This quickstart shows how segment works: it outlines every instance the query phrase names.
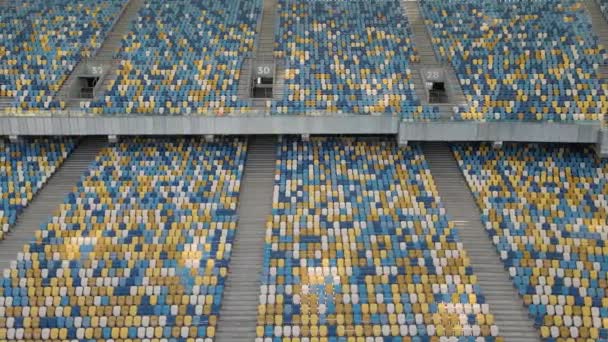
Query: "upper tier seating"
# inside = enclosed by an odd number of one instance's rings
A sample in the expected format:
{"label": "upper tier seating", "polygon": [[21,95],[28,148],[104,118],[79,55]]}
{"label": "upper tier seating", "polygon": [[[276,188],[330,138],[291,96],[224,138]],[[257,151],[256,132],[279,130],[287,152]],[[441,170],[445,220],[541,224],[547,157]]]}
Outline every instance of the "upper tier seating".
{"label": "upper tier seating", "polygon": [[107,33],[118,16],[126,0],[106,0],[102,1],[88,0],[77,1],[69,0],[20,0],[8,7],[0,9],[0,64],[0,96],[14,98],[14,103],[6,110],[13,115],[39,109],[60,109],[65,105],[53,98],[78,62],[83,58],[91,57],[101,45]]}
{"label": "upper tier seating", "polygon": [[368,142],[350,139],[315,139],[309,143],[287,139],[281,144],[277,163],[273,201],[273,214],[267,225],[257,332],[257,341],[365,341],[382,339],[388,341],[428,341],[430,336],[462,341],[496,341],[498,331],[461,243],[438,198],[427,164],[418,147],[399,148],[390,142]]}
{"label": "upper tier seating", "polygon": [[116,81],[110,83],[108,91],[103,98],[90,104],[92,113],[121,114],[127,113],[140,114],[228,114],[237,109],[242,109],[249,104],[236,98],[242,62],[253,50],[257,24],[261,11],[261,0],[232,0],[228,1],[206,0],[177,0],[173,1],[151,0],[146,2],[123,43],[119,56],[121,60]]}
{"label": "upper tier seating", "polygon": [[18,216],[27,205],[69,154],[74,147],[74,140],[65,138],[57,139],[34,139],[15,143],[11,143],[0,140],[0,240],[4,240],[4,236],[15,223]]}
{"label": "upper tier seating", "polygon": [[591,148],[530,145],[509,145],[495,151],[487,144],[454,146],[454,152],[482,211],[482,220],[529,311],[544,338],[549,341],[604,341],[608,340],[608,231],[608,177],[608,163],[597,160]]}
{"label": "upper tier seating", "polygon": [[0,289],[0,340],[77,340],[118,341],[167,340],[184,341],[188,338],[209,341],[213,338],[236,225],[236,209],[245,154],[245,145],[237,140],[218,143],[202,143],[197,139],[155,140],[129,140],[104,149],[55,215],[37,231],[34,241],[26,246],[3,276]]}
{"label": "upper tier seating", "polygon": [[414,93],[410,63],[418,60],[414,50],[407,21],[398,0],[363,1],[279,0],[279,25],[277,30],[275,56],[286,60],[284,98],[273,104],[275,113],[309,113],[322,112],[357,114],[386,114],[401,115],[407,119],[433,119],[438,114],[436,109],[423,107]]}
{"label": "upper tier seating", "polygon": [[597,37],[593,33],[590,20],[583,4],[576,0],[539,0],[535,1],[519,0],[505,1],[483,0],[422,0],[423,12],[434,37],[435,48],[442,57],[450,61],[457,74],[470,105],[470,109],[457,114],[455,119],[474,120],[512,120],[545,121],[603,120],[603,113],[608,109],[606,96],[607,84],[598,78],[597,68],[606,58],[604,51],[599,49]]}

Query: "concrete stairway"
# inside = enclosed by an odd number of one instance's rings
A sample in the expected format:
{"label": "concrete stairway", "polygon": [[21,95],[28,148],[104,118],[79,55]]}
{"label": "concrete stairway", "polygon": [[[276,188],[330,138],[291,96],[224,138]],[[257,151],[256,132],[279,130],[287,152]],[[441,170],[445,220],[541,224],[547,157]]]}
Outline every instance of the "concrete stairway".
{"label": "concrete stairway", "polygon": [[445,143],[432,142],[424,144],[424,153],[429,165],[443,204],[457,227],[460,238],[470,259],[479,283],[498,325],[500,334],[508,342],[540,341],[540,336],[526,310],[521,299],[513,286],[508,274],[499,258],[496,250],[484,228],[480,218],[480,212],[449,146]]}
{"label": "concrete stairway", "polygon": [[251,90],[252,72],[252,58],[245,58],[241,67],[239,83],[238,88],[238,97],[242,99],[246,99],[250,97]]}
{"label": "concrete stairway", "polygon": [[72,153],[56,171],[30,203],[18,217],[16,224],[10,231],[4,240],[0,242],[0,270],[4,270],[9,266],[11,261],[15,260],[18,253],[22,251],[24,245],[35,238],[35,233],[43,223],[47,221],[63,202],[68,193],[72,191],[74,187],[99,152],[106,144],[107,139],[93,137],[82,140]]}
{"label": "concrete stairway", "polygon": [[433,48],[432,41],[423,18],[417,1],[401,0],[402,10],[405,10],[409,25],[412,31],[414,43],[420,57],[420,63],[411,63],[414,88],[417,96],[424,104],[428,104],[428,98],[423,81],[422,72],[422,67],[441,67]]}
{"label": "concrete stairway", "polygon": [[144,0],[130,0],[115,23],[112,29],[97,52],[94,59],[113,59],[120,48],[122,38],[129,32],[131,23],[135,20],[140,9],[141,9],[145,2]]}
{"label": "concrete stairway", "polygon": [[14,99],[12,98],[14,97],[0,96],[0,113],[4,111],[6,108],[10,107]]}
{"label": "concrete stairway", "polygon": [[[608,49],[608,22],[601,11],[600,5],[594,0],[586,0],[583,2],[590,17],[592,22],[592,26],[594,31],[599,39],[599,43],[606,49]],[[603,79],[608,79],[608,64],[604,64],[599,66],[598,71],[598,76]]]}
{"label": "concrete stairway", "polygon": [[423,73],[425,69],[434,68],[440,68],[445,71],[445,78],[448,97],[448,103],[432,104],[439,107],[441,119],[450,119],[453,114],[453,107],[466,105],[467,101],[461,88],[459,80],[450,64],[443,63],[435,53],[433,46],[431,34],[426,25],[425,20],[421,12],[419,1],[405,0],[401,0],[401,4],[402,8],[406,13],[413,37],[412,38],[417,49],[420,59],[420,63],[411,63],[413,78],[413,82],[417,97],[421,100],[423,104],[429,104],[429,101],[423,79]]}
{"label": "concrete stairway", "polygon": [[261,60],[269,61],[274,59],[275,26],[276,26],[278,16],[277,12],[278,2],[277,0],[264,0],[262,18],[260,25],[257,43],[256,59]]}
{"label": "concrete stairway", "polygon": [[273,100],[279,100],[283,99],[285,92],[285,62],[282,60],[276,60],[275,78],[275,82],[273,90]]}
{"label": "concrete stairway", "polygon": [[608,23],[603,15],[601,11],[600,5],[594,0],[585,0],[583,2],[589,15],[591,19],[593,28],[599,39],[599,43],[604,46],[603,47],[608,49]]}
{"label": "concrete stairway", "polygon": [[[268,111],[270,102],[274,99],[282,98],[284,91],[284,64],[279,60],[275,60],[274,54],[275,44],[275,30],[278,19],[278,0],[264,0],[262,16],[258,28],[258,34],[256,42],[256,50],[250,64],[254,67],[260,63],[275,63],[275,69],[273,89],[273,99],[256,99],[251,98],[251,104],[253,108],[262,111]],[[249,89],[253,75],[253,68],[249,67],[249,77],[242,78],[241,82]],[[239,96],[242,92],[239,88]]]}
{"label": "concrete stairway", "polygon": [[224,296],[221,309],[216,338],[217,342],[252,341],[256,338],[257,308],[259,301],[259,280],[263,265],[263,259],[267,217],[271,214],[276,154],[276,142],[274,137],[256,137],[250,140],[238,210],[239,218],[236,237],[232,247],[232,253]]}
{"label": "concrete stairway", "polygon": [[602,79],[608,79],[608,64],[603,64],[598,67],[598,72],[597,70],[598,76]]}
{"label": "concrete stairway", "polygon": [[61,89],[58,94],[59,98],[69,104],[68,108],[74,109],[79,106],[80,101],[89,101],[92,99],[78,99],[71,101],[69,100],[71,96],[70,91],[80,75],[85,71],[85,64],[90,65],[100,66],[104,68],[103,76],[100,80],[101,84],[98,88],[104,91],[109,81],[114,80],[116,76],[117,62],[113,59],[120,48],[122,39],[129,31],[130,24],[137,16],[137,14],[146,1],[142,0],[129,0],[123,9],[120,15],[107,35],[104,41],[93,57],[86,61],[81,61],[74,69],[67,80],[63,84]]}
{"label": "concrete stairway", "polygon": [[409,25],[412,31],[414,43],[420,57],[421,64],[432,65],[440,65],[439,61],[436,57],[432,42],[432,39],[427,28],[419,6],[418,1],[405,0],[401,0],[402,8],[406,11],[406,15],[408,19]]}

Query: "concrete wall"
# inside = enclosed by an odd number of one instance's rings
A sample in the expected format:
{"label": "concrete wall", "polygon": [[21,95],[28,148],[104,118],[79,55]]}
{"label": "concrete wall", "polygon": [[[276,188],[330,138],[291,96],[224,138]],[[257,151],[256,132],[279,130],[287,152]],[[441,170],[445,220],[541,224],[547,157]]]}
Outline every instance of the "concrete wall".
{"label": "concrete wall", "polygon": [[31,117],[0,117],[0,135],[9,136],[48,135],[207,135],[300,134],[370,134],[397,135],[400,142],[413,141],[487,141],[597,143],[599,150],[608,152],[608,134],[602,134],[600,124],[580,123],[487,122],[400,122],[398,118],[391,116],[271,116],[254,115],[250,116],[218,117],[184,116],[131,116],[101,117],[65,116]]}
{"label": "concrete wall", "polygon": [[399,141],[487,141],[542,142],[585,143],[594,143],[598,141],[601,128],[599,124],[582,123],[578,124],[519,122],[481,122],[477,123],[467,122],[444,122],[420,123],[400,122]]}
{"label": "concrete wall", "polygon": [[0,117],[0,135],[179,135],[195,135],[206,134],[229,135],[272,134],[397,134],[399,127],[398,118],[391,116],[326,116],[322,117],[304,116],[246,116],[224,117],[176,116],[159,116],[87,117],[52,116],[54,117]]}

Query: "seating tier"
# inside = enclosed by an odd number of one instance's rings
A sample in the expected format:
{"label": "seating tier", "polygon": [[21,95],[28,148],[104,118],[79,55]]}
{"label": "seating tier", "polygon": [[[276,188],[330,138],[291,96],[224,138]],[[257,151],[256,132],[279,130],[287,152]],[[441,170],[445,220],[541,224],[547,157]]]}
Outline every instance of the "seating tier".
{"label": "seating tier", "polygon": [[608,339],[608,247],[606,243],[608,236],[608,204],[606,196],[608,164],[597,159],[589,147],[577,147],[509,144],[497,151],[486,144],[454,146],[454,153],[482,212],[482,220],[500,255],[543,338],[549,341],[596,341]]}
{"label": "seating tier", "polygon": [[284,99],[273,103],[273,112],[280,114],[300,113],[315,114],[324,112],[372,115],[399,115],[406,119],[434,119],[438,113],[437,109],[422,106],[414,91],[411,63],[419,60],[414,48],[408,23],[399,0],[357,1],[279,0],[279,22],[276,34],[275,56],[286,61]]}
{"label": "seating tier", "polygon": [[181,340],[196,339],[211,341],[214,335],[236,227],[236,211],[246,147],[240,140],[227,140],[215,143],[203,143],[198,139],[132,139],[113,145],[103,150],[87,172],[53,217],[37,231],[34,241],[27,245],[1,279],[0,294],[0,340],[120,340],[141,341],[157,339]]}
{"label": "seating tier", "polygon": [[0,141],[0,240],[3,240],[5,235],[16,222],[18,216],[61,164],[73,149],[75,144],[74,139],[64,138],[50,139],[41,138],[25,140],[13,143]]}
{"label": "seating tier", "polygon": [[127,0],[106,0],[102,1],[88,0],[81,1],[65,0],[22,0],[2,10],[0,16],[0,88],[0,97],[9,97],[15,100],[4,110],[10,114],[26,114],[31,111],[42,110],[57,110],[65,108],[65,104],[57,100],[55,96],[76,66],[83,58],[92,57],[95,51],[100,47]]}
{"label": "seating tier", "polygon": [[203,0],[180,0],[174,1],[148,0],[139,13],[138,19],[132,24],[131,31],[124,39],[118,57],[121,61],[116,80],[109,84],[108,91],[102,99],[86,105],[93,114],[158,114],[162,115],[195,114],[224,115],[237,110],[244,111],[249,106],[248,102],[237,98],[241,67],[244,59],[253,51],[258,21],[261,13],[261,0],[235,0],[225,1]]}
{"label": "seating tier", "polygon": [[424,158],[419,147],[399,148],[390,142],[371,142],[363,140],[328,138],[305,142],[287,139],[281,143],[276,168],[272,215],[267,224],[260,302],[258,314],[257,341],[366,341],[372,339],[390,341],[432,341],[448,338],[461,341],[500,340],[496,326],[458,236],[439,201],[437,191]]}
{"label": "seating tier", "polygon": [[605,51],[600,49],[588,15],[583,4],[575,0],[558,1],[554,0],[527,1],[455,0],[423,0],[421,4],[427,24],[433,33],[435,51],[454,67],[470,106],[456,115],[455,119],[476,120],[573,121],[578,120],[595,121],[602,120],[607,107],[606,84],[598,75],[598,66],[604,63],[606,56]]}

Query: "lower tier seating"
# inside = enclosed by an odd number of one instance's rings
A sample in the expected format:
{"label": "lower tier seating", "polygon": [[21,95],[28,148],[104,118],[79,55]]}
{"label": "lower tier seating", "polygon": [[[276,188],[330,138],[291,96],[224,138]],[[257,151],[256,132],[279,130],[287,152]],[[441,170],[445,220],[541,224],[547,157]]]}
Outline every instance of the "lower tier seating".
{"label": "lower tier seating", "polygon": [[36,233],[35,240],[26,246],[0,280],[0,340],[10,340],[183,341],[197,339],[210,342],[214,336],[236,225],[236,210],[246,145],[236,139],[217,143],[203,143],[197,139],[155,140],[137,139],[115,144],[103,150],[87,172],[53,217]]}
{"label": "lower tier seating", "polygon": [[74,139],[64,138],[51,139],[41,138],[12,143],[0,140],[0,240],[4,239],[4,236],[15,223],[18,216],[42,187],[48,179],[63,162],[75,146]]}
{"label": "lower tier seating", "polygon": [[370,142],[354,139],[315,139],[310,142],[286,139],[280,146],[276,170],[272,215],[267,225],[256,341],[428,341],[432,340],[485,341],[501,340],[496,326],[458,236],[439,201],[428,167],[419,147],[399,148],[391,142]]}
{"label": "lower tier seating", "polygon": [[608,226],[607,222],[608,214],[608,162],[597,160],[593,151],[587,147],[574,147],[512,144],[495,151],[489,144],[454,146],[454,153],[482,212],[482,220],[501,257],[543,338],[549,341],[608,341]]}

